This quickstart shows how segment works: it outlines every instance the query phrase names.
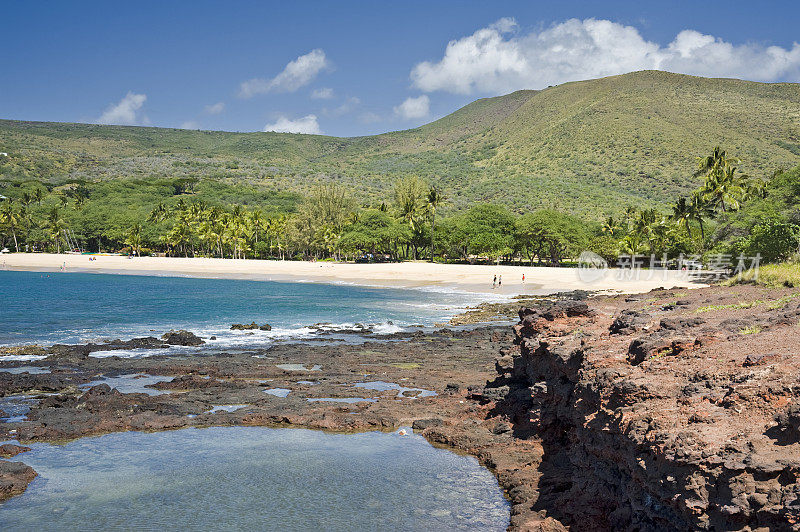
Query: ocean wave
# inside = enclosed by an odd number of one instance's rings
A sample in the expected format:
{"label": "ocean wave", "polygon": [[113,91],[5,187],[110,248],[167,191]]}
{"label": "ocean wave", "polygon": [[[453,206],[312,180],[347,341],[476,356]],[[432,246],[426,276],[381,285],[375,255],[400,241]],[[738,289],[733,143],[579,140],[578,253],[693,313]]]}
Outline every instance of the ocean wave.
{"label": "ocean wave", "polygon": [[[405,327],[387,321],[382,323],[364,324],[347,322],[343,323],[323,323],[292,327],[274,328],[268,331],[258,329],[248,330],[234,330],[218,327],[196,329],[192,331],[206,342],[199,346],[173,346],[161,349],[129,349],[94,351],[90,356],[96,358],[116,357],[127,358],[141,358],[162,355],[174,355],[207,351],[247,350],[268,348],[276,342],[285,342],[324,339],[347,341],[363,341],[372,336],[386,335],[406,331]],[[33,358],[10,358],[2,357],[0,360],[36,360],[45,357]]]}

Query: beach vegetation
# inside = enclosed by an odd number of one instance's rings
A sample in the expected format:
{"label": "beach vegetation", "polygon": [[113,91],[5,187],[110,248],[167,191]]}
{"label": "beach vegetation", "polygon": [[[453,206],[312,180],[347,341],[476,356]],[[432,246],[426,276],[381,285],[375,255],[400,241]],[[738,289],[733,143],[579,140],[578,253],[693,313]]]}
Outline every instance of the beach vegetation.
{"label": "beach vegetation", "polygon": [[440,189],[435,179],[409,174],[396,176],[385,196],[361,203],[357,191],[336,180],[312,183],[303,193],[291,192],[261,183],[182,176],[107,180],[70,179],[56,184],[29,178],[0,182],[5,198],[0,205],[0,243],[17,251],[53,251],[72,250],[126,252],[139,256],[145,247],[153,253],[189,257],[366,260],[434,260],[456,262],[498,262],[548,266],[571,265],[584,250],[594,251],[612,265],[621,255],[640,255],[673,265],[678,257],[720,255],[728,258],[717,267],[731,267],[736,257],[758,255],[765,264],[786,260],[800,249],[800,168],[773,173],[769,179],[755,179],[740,171],[742,162],[718,146],[696,160],[692,176],[699,184],[694,191],[676,198],[668,210],[639,204],[599,220],[551,208],[515,210],[491,201],[474,202],[468,209],[457,208],[458,188]]}

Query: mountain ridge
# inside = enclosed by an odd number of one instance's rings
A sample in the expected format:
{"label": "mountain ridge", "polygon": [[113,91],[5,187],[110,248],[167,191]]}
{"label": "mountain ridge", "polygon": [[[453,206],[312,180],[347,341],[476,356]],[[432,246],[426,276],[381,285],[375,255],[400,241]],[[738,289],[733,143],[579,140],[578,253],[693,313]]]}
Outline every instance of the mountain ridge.
{"label": "mountain ridge", "polygon": [[641,71],[621,75],[567,83],[540,90],[522,90],[501,96],[479,99],[433,122],[412,129],[358,137],[342,137],[262,132],[244,133],[163,128],[0,120],[0,151],[9,152],[11,161],[0,163],[0,179],[102,179],[132,177],[194,177],[246,182],[305,193],[316,183],[336,181],[353,189],[363,203],[385,198],[393,180],[404,175],[418,174],[445,190],[454,209],[461,209],[476,201],[493,201],[520,211],[546,206],[595,218],[624,209],[627,204],[659,206],[698,185],[691,176],[695,159],[719,144],[742,160],[743,170],[754,175],[770,175],[775,169],[800,164],[800,84],[764,83],[724,78],[707,78],[657,71]]}

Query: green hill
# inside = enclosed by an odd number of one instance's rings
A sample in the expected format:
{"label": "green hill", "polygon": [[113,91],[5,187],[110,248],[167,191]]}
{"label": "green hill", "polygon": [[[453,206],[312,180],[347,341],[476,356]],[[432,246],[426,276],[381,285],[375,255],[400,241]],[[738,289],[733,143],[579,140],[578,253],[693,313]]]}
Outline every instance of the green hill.
{"label": "green hill", "polygon": [[742,159],[743,171],[758,176],[800,163],[800,84],[767,84],[728,79],[711,79],[654,71],[644,71],[478,100],[443,118],[419,128],[373,136],[348,138],[274,133],[235,133],[157,128],[28,122],[0,120],[0,152],[9,152],[8,158],[0,158],[0,180],[40,179],[51,181],[160,177],[193,177],[223,180],[227,185],[245,182],[274,190],[304,192],[319,181],[338,181],[352,188],[364,202],[388,199],[393,179],[413,172],[444,188],[453,208],[460,209],[477,200],[505,204],[518,211],[550,207],[595,218],[630,206],[662,205],[698,185],[691,177],[695,156],[706,154],[718,144]]}

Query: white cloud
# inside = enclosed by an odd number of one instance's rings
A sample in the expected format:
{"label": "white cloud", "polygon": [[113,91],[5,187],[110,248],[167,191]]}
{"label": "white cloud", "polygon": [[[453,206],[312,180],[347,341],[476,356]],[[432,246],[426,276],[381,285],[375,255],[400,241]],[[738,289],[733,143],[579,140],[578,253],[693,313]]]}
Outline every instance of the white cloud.
{"label": "white cloud", "polygon": [[800,82],[800,44],[796,43],[789,49],[752,43],[735,45],[693,30],[682,30],[669,45],[663,46],[644,39],[636,28],[605,20],[589,19],[583,20],[571,19],[538,32],[518,33],[515,20],[506,18],[465,37],[449,42],[440,61],[423,61],[412,68],[411,77],[414,86],[426,92],[441,90],[461,94],[478,92],[498,94],[525,88],[539,88],[564,82],[619,74],[637,70],[656,69],[712,77],[738,77],[762,81],[788,80]]}
{"label": "white cloud", "polygon": [[408,98],[398,106],[394,107],[395,114],[406,120],[415,119],[426,117],[429,113],[430,100],[427,95],[422,95],[416,98],[410,97]]}
{"label": "white cloud", "polygon": [[334,90],[331,88],[319,88],[312,91],[311,96],[312,99],[332,99],[334,96]]}
{"label": "white cloud", "polygon": [[136,94],[131,91],[116,104],[111,104],[97,120],[98,124],[133,125],[148,124],[147,118],[143,116],[140,111],[147,98],[146,94]]}
{"label": "white cloud", "polygon": [[184,129],[195,130],[200,128],[200,124],[198,122],[194,121],[185,121],[180,125],[179,129]]}
{"label": "white cloud", "polygon": [[217,103],[204,106],[204,111],[206,114],[213,115],[219,114],[223,112],[225,108],[225,102],[219,102]]}
{"label": "white cloud", "polygon": [[315,49],[307,54],[300,56],[287,64],[283,71],[272,79],[256,78],[241,83],[239,93],[241,97],[248,98],[258,94],[263,94],[271,92],[293,92],[309,83],[324,69],[330,66],[323,49]]}
{"label": "white cloud", "polygon": [[310,114],[293,120],[281,115],[273,124],[267,124],[262,131],[269,132],[292,133],[315,134],[323,134],[319,126],[316,115]]}

